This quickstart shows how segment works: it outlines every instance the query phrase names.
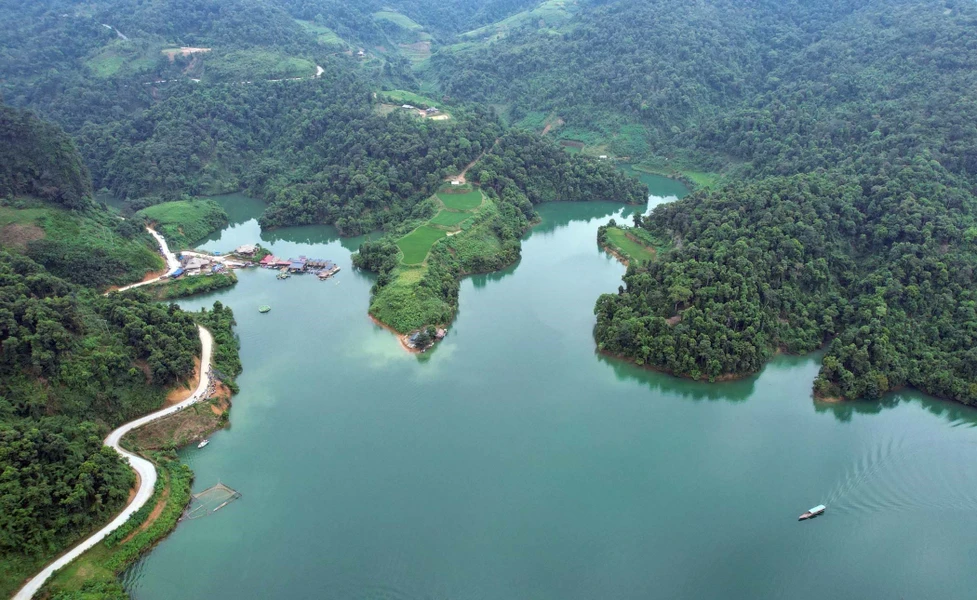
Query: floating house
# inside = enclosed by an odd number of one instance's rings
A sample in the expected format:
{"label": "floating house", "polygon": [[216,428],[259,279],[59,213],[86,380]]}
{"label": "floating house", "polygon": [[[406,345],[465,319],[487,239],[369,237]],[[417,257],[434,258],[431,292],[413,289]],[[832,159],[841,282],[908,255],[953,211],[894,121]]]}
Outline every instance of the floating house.
{"label": "floating house", "polygon": [[273,267],[278,260],[278,258],[270,254],[263,257],[259,263],[262,267],[266,267],[268,268]]}
{"label": "floating house", "polygon": [[306,265],[306,260],[303,258],[296,260],[292,260],[290,259],[288,267],[289,272],[296,273],[300,273],[305,271]]}

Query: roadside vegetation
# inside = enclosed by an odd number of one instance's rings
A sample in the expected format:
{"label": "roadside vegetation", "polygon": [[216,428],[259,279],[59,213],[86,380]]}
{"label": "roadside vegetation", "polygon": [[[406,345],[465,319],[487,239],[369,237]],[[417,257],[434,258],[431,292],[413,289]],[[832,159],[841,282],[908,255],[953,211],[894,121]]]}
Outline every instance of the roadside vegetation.
{"label": "roadside vegetation", "polygon": [[232,286],[237,283],[237,275],[233,271],[204,275],[185,276],[178,278],[131,289],[144,294],[157,301],[168,301],[214,291]]}

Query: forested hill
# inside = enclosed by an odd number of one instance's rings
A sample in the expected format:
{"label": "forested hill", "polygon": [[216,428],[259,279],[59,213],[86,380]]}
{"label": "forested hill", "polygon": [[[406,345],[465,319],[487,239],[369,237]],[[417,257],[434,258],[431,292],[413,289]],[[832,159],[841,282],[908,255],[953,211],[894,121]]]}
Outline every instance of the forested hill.
{"label": "forested hill", "polygon": [[43,122],[27,111],[22,111],[0,104],[0,196],[29,195],[53,201],[68,208],[79,208],[86,205],[92,193],[89,175],[73,142],[58,126]]}
{"label": "forested hill", "polygon": [[952,171],[971,173],[977,129],[972,126],[977,108],[977,5],[969,0],[808,0],[743,2],[718,0],[691,3],[678,0],[621,0],[588,5],[554,35],[530,28],[514,31],[498,41],[446,48],[431,57],[434,71],[446,93],[458,97],[501,104],[515,123],[532,114],[552,114],[562,118],[569,135],[589,135],[609,144],[615,154],[647,159],[688,158],[699,167],[724,168],[745,176],[794,173],[855,162],[862,153],[908,156],[925,149]]}

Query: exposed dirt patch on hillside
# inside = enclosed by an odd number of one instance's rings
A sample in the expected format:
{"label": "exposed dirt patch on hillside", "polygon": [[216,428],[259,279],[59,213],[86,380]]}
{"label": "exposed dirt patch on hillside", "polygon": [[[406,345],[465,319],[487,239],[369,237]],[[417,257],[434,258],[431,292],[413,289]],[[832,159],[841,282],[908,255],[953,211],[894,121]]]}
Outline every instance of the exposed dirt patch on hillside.
{"label": "exposed dirt patch on hillside", "polygon": [[25,249],[29,242],[41,239],[45,237],[45,232],[39,226],[31,224],[23,224],[11,223],[0,229],[0,244],[21,250]]}

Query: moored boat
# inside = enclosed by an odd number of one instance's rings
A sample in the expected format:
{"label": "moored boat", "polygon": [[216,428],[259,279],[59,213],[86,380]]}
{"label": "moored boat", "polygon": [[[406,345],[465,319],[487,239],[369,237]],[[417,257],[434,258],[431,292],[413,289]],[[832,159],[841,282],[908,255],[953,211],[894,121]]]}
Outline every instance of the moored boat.
{"label": "moored boat", "polygon": [[209,444],[209,440],[205,439],[198,444],[198,449],[202,449],[203,448]]}
{"label": "moored boat", "polygon": [[809,519],[817,516],[825,512],[826,508],[824,505],[817,505],[799,516],[798,520],[800,521]]}

